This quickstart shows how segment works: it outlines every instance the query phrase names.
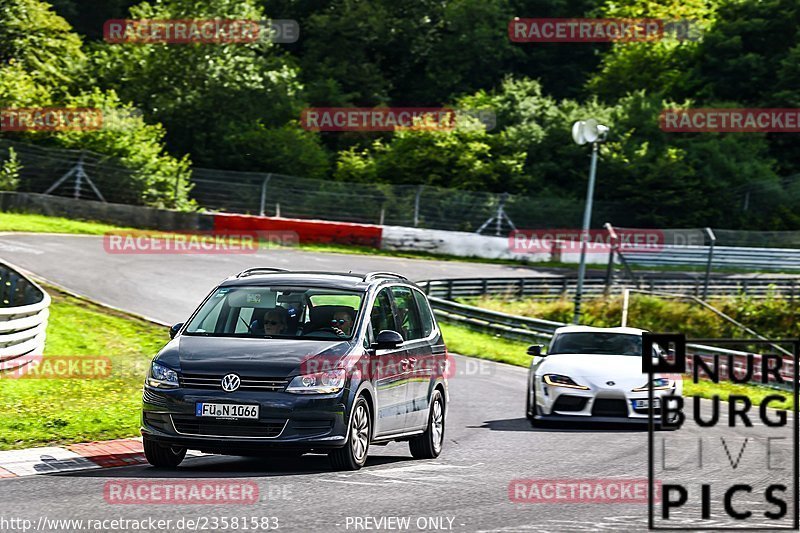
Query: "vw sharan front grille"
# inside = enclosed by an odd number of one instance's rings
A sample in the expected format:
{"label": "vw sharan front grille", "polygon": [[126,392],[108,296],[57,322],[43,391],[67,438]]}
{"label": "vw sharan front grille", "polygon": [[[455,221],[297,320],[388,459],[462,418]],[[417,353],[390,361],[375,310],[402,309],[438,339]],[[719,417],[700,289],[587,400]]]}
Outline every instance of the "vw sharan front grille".
{"label": "vw sharan front grille", "polygon": [[[280,391],[284,390],[288,383],[288,379],[284,378],[264,377],[256,377],[240,376],[241,380],[241,384],[238,390],[253,391]],[[215,390],[222,390],[221,382],[224,375],[194,374],[188,374],[184,373],[179,375],[179,382],[182,387],[194,389]]]}

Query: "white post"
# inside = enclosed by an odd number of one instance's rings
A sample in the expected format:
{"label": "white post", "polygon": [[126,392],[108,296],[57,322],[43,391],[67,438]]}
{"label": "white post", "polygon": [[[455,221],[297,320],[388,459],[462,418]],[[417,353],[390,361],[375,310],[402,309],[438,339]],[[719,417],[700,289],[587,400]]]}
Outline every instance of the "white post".
{"label": "white post", "polygon": [[625,288],[623,292],[623,305],[622,312],[621,327],[627,327],[628,312],[629,302],[630,289]]}

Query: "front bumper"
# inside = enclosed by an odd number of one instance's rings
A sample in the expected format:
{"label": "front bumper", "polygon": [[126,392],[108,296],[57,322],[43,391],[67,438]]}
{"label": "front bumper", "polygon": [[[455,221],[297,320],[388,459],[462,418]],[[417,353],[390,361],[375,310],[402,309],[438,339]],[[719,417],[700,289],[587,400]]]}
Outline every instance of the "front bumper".
{"label": "front bumper", "polygon": [[[319,395],[302,395],[283,392],[245,392],[225,393],[216,391],[185,389],[157,389],[145,386],[143,392],[143,402],[141,434],[148,439],[168,445],[175,445],[210,453],[241,454],[262,452],[266,450],[300,450],[329,449],[343,446],[346,442],[348,409],[344,400],[347,396],[347,388],[335,394]],[[232,421],[195,417],[195,405],[199,402],[228,403],[259,405],[259,419],[255,421],[248,420]]]}
{"label": "front bumper", "polygon": [[[553,386],[540,385],[537,395],[537,406],[535,414],[538,418],[543,416],[548,419],[563,418],[567,420],[585,419],[593,421],[605,420],[623,422],[627,420],[646,423],[649,417],[649,407],[638,403],[648,401],[648,393],[640,391],[636,392],[623,388],[611,388],[583,390]],[[680,395],[679,390],[674,387],[670,389],[655,391],[654,400],[657,402],[652,411],[659,422],[661,413],[660,406],[665,397]]]}

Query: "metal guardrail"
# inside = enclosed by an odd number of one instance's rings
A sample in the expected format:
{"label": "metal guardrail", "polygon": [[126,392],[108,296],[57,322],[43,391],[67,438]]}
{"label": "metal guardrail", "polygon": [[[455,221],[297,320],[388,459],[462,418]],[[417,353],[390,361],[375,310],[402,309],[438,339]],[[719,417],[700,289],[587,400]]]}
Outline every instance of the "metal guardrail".
{"label": "metal guardrail", "polygon": [[[509,339],[533,343],[547,342],[551,337],[557,328],[570,324],[560,322],[508,314],[459,303],[437,296],[443,292],[451,297],[456,296],[474,296],[478,294],[492,294],[492,290],[503,292],[511,288],[521,289],[515,278],[500,278],[477,280],[433,280],[418,283],[428,290],[430,302],[435,315],[443,322],[462,325],[474,330]],[[687,355],[696,354],[707,362],[713,360],[714,356],[720,356],[722,369],[727,368],[729,355],[734,369],[738,370],[744,365],[748,352],[713,346],[691,343],[687,343]],[[784,364],[782,375],[790,384],[793,379],[793,364]],[[528,284],[521,286],[524,295],[525,287],[536,287]]]}
{"label": "metal guardrail", "polygon": [[[442,279],[417,282],[431,296],[451,300],[461,297],[472,297],[486,295],[501,295],[517,297],[534,296],[538,298],[559,298],[574,294],[577,278],[566,276],[537,276],[533,277]],[[610,281],[604,277],[589,277],[584,282],[583,292],[585,296],[599,296],[611,294],[620,294],[626,289],[643,288],[653,291],[677,293],[695,296],[702,296],[704,291],[704,282],[703,278],[669,277],[643,277],[636,280],[618,279]],[[712,278],[708,287],[708,296],[727,296],[746,295],[753,298],[783,297],[792,299],[800,295],[800,278]]]}
{"label": "metal guardrail", "polygon": [[[758,248],[722,246],[716,245],[713,250],[712,267],[736,267],[752,269],[777,270],[800,270],[800,249],[786,248]],[[626,253],[625,257],[628,263],[644,266],[706,266],[709,258],[709,246],[665,246],[658,253]]]}
{"label": "metal guardrail", "polygon": [[0,371],[14,370],[32,361],[30,356],[41,355],[45,344],[47,322],[49,315],[50,296],[39,286],[6,264],[0,263]]}

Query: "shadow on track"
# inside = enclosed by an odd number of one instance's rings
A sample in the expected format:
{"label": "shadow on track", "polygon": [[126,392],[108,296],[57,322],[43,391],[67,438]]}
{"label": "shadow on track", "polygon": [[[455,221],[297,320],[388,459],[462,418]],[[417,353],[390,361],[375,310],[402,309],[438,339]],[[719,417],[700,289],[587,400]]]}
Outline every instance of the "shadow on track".
{"label": "shadow on track", "polygon": [[640,425],[604,423],[580,422],[567,423],[561,422],[541,422],[536,427],[532,427],[530,421],[526,418],[523,417],[519,418],[485,421],[481,426],[468,426],[469,428],[482,429],[488,429],[494,431],[527,432],[586,432],[588,431],[602,433],[620,432],[621,433],[647,433],[647,424]]}
{"label": "shadow on track", "polygon": [[[73,472],[65,472],[53,475],[73,477],[142,478],[230,478],[288,476],[336,472],[331,467],[327,455],[309,454],[300,457],[294,456],[255,457],[251,456],[229,456],[213,455],[198,457],[189,457],[175,470],[156,468],[146,464]],[[364,469],[383,465],[415,460],[411,456],[379,455],[369,457]]]}

